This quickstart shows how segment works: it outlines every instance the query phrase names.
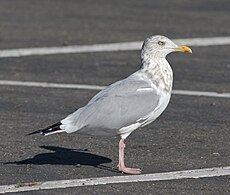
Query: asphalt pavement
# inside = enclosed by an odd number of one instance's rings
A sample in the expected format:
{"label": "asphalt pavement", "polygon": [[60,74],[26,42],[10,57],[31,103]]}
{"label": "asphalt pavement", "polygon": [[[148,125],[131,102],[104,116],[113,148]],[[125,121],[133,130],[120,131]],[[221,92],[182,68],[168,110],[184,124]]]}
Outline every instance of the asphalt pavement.
{"label": "asphalt pavement", "polygon": [[[172,38],[211,37],[230,35],[230,2],[226,0],[217,1],[213,0],[195,1],[184,0],[166,1],[137,0],[129,1],[108,1],[104,0],[94,1],[54,0],[44,1],[18,0],[12,1],[0,0],[0,49],[40,47],[51,46],[77,45],[134,41],[140,41],[151,35],[160,34]],[[71,179],[122,175],[116,169],[118,157],[118,145],[119,137],[108,137],[90,136],[79,134],[62,134],[44,137],[40,136],[25,136],[30,132],[57,122],[76,109],[84,105],[98,91],[92,90],[82,90],[8,86],[0,86],[0,181],[1,185],[29,182]],[[143,173],[153,173],[214,167],[230,166],[230,144],[229,121],[230,100],[226,98],[205,97],[173,95],[169,105],[165,112],[153,123],[131,134],[126,141],[126,165],[142,168]],[[95,85],[108,85],[129,75],[140,67],[140,51],[126,51],[124,52],[109,52],[36,56],[0,59],[0,80],[33,81],[59,83],[71,83]],[[230,62],[229,58],[230,46],[193,47],[193,55],[176,53],[167,57],[174,71],[174,89],[223,92],[230,92]],[[230,194],[229,176],[209,178],[123,184],[118,184],[26,192],[17,194],[192,194]]]}

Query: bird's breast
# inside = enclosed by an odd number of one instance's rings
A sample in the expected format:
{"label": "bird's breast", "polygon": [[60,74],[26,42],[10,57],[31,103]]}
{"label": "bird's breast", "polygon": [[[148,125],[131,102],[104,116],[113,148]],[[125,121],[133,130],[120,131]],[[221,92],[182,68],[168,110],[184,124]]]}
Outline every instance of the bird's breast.
{"label": "bird's breast", "polygon": [[156,86],[158,89],[158,90],[162,91],[166,93],[171,93],[172,90],[173,74],[171,67],[166,65],[157,65],[141,70],[143,71],[145,76],[150,80],[152,84]]}
{"label": "bird's breast", "polygon": [[168,105],[171,95],[170,93],[162,93],[160,96],[159,102],[157,107],[148,115],[141,125],[141,127],[143,127],[149,124],[158,118],[166,108]]}

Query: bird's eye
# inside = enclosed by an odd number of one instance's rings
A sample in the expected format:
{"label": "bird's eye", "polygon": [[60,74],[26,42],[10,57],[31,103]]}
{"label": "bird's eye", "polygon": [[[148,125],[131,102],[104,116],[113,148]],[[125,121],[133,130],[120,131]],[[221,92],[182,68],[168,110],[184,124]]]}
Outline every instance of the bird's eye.
{"label": "bird's eye", "polygon": [[165,45],[165,42],[161,41],[158,41],[158,45],[162,46]]}

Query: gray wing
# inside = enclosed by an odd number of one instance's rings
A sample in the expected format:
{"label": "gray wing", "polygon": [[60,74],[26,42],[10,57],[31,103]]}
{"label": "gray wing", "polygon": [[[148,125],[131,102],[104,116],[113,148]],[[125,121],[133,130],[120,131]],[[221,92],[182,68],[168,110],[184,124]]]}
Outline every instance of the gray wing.
{"label": "gray wing", "polygon": [[159,102],[159,97],[157,91],[151,87],[149,83],[145,81],[140,79],[136,76],[131,76],[123,80],[116,82],[103,90],[93,97],[86,106],[82,108],[81,112],[77,111],[78,116],[71,119],[74,124],[75,129],[66,129],[67,132],[72,132],[82,128],[92,129],[118,129],[132,124],[151,113],[157,106]]}

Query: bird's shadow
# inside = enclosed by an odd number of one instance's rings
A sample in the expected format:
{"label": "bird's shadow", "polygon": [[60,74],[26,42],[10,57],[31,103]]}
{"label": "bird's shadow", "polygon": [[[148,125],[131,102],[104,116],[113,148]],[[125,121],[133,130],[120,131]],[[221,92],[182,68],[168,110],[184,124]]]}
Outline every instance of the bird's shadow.
{"label": "bird's shadow", "polygon": [[52,151],[54,151],[55,152],[42,153],[34,156],[34,157],[26,159],[19,161],[9,162],[3,163],[6,164],[27,165],[27,164],[40,165],[48,164],[55,165],[72,165],[79,166],[84,165],[91,166],[116,172],[118,172],[117,170],[112,168],[113,167],[108,167],[101,164],[113,162],[112,161],[112,160],[108,158],[94,154],[88,152],[84,150],[74,149],[52,146],[40,146],[40,148]]}

